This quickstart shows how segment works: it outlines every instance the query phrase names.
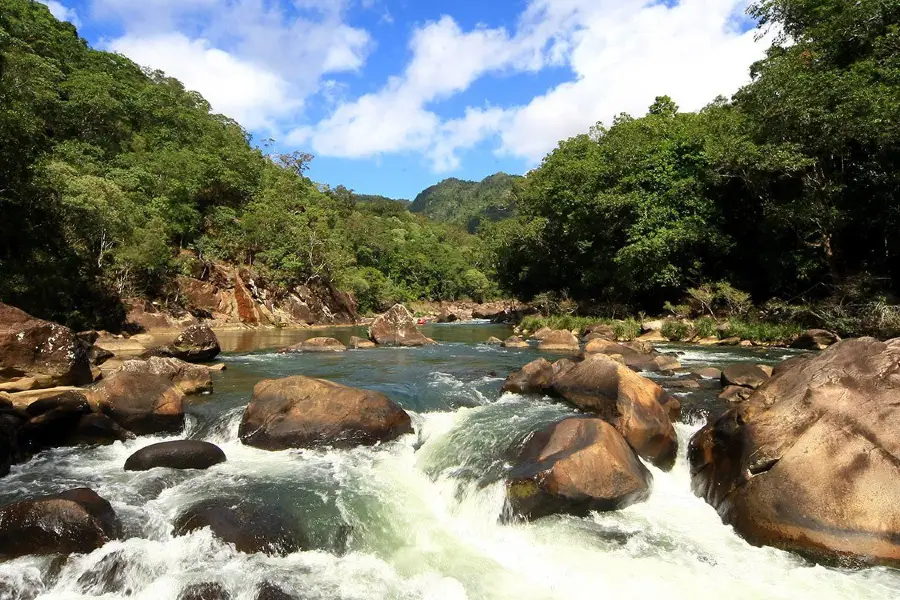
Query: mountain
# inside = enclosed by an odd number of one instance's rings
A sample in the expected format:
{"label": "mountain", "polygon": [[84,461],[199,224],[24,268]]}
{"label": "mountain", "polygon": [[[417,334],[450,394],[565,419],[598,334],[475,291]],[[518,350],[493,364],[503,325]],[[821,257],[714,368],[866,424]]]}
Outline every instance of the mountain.
{"label": "mountain", "polygon": [[512,216],[515,210],[513,194],[513,187],[524,177],[502,173],[497,173],[486,178],[480,182],[462,180],[454,178],[447,179],[425,190],[416,197],[409,207],[410,211],[423,214],[433,220],[456,224],[466,228],[473,234],[484,221],[498,221]]}

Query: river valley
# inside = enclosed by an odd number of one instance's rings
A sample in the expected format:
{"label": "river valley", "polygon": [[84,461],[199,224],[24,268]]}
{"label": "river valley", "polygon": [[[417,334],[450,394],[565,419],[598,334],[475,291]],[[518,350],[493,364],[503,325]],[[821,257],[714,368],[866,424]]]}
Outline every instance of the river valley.
{"label": "river valley", "polygon": [[[551,517],[529,524],[501,524],[509,451],[532,431],[576,412],[565,404],[538,397],[499,393],[504,377],[540,355],[536,350],[510,350],[483,344],[489,336],[508,337],[509,328],[484,323],[427,326],[423,331],[440,343],[426,348],[361,350],[337,354],[276,354],[273,349],[316,336],[329,335],[345,341],[359,332],[351,329],[226,332],[220,335],[227,371],[215,374],[215,393],[191,399],[186,437],[214,442],[223,449],[229,460],[206,471],[123,471],[123,463],[135,450],[170,437],[146,437],[106,447],[55,449],[15,467],[0,485],[0,504],[87,485],[112,503],[125,528],[125,539],[69,561],[27,557],[0,564],[0,579],[31,598],[67,600],[86,598],[174,599],[188,583],[219,582],[235,600],[253,600],[262,584],[271,583],[305,600],[433,599],[438,600],[532,600],[606,598],[743,599],[892,600],[900,597],[900,572],[886,568],[846,570],[816,565],[787,552],[750,546],[720,521],[714,509],[692,494],[685,454],[688,441],[707,415],[727,408],[714,389],[670,390],[683,402],[686,423],[676,424],[680,446],[677,466],[668,474],[650,466],[655,481],[650,499],[620,511],[583,518]],[[236,431],[254,385],[260,380],[298,374],[323,378],[384,393],[411,413],[416,433],[376,447],[347,450],[269,452],[241,445]],[[282,557],[241,553],[202,530],[180,538],[172,535],[173,521],[185,507],[207,498],[249,498],[277,508],[301,523],[315,549]],[[678,352],[686,368],[750,360],[776,364],[792,352],[663,345],[660,350]]]}

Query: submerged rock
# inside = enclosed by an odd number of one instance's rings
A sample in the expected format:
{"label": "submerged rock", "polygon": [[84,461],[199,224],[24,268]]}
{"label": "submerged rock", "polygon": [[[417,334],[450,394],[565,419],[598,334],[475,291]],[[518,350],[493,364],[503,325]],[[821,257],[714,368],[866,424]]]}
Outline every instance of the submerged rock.
{"label": "submerged rock", "polygon": [[507,497],[513,515],[528,519],[535,519],[552,514],[565,513],[582,516],[592,511],[610,511],[620,509],[649,497],[652,476],[629,445],[611,425],[600,419],[568,418],[533,434],[525,444],[507,481]]}
{"label": "submerged rock", "polygon": [[300,343],[282,350],[283,353],[298,352],[343,352],[347,350],[347,347],[337,339],[325,337],[319,337],[306,340]]}
{"label": "submerged rock", "polygon": [[900,414],[900,339],[885,342],[864,338],[839,342],[818,356],[786,361],[749,399],[699,431],[691,441],[689,454],[694,492],[716,507],[722,519],[752,544],[774,546],[832,562],[847,557],[900,566]]}
{"label": "submerged rock", "polygon": [[226,457],[223,451],[217,446],[209,442],[194,440],[179,440],[158,443],[150,445],[135,452],[126,461],[124,467],[125,471],[144,471],[159,467],[177,469],[192,469],[203,470],[226,461]]}
{"label": "submerged rock", "polygon": [[147,360],[130,360],[123,363],[119,370],[131,373],[156,375],[169,379],[186,395],[192,395],[213,392],[213,384],[209,367],[194,364],[175,358],[152,357]]}
{"label": "submerged rock", "polygon": [[38,555],[80,553],[88,553],[121,536],[121,524],[110,504],[90,489],[81,488],[54,495],[40,497],[11,504],[0,508],[0,558],[15,558],[31,554]]}
{"label": "submerged rock", "polygon": [[392,440],[404,434],[412,432],[410,417],[405,411],[387,397],[377,392],[349,387],[325,380],[297,376],[283,379],[262,381],[255,386],[252,399],[245,412],[239,430],[240,439],[244,444],[268,450],[282,450],[290,448],[309,448],[328,446],[345,448],[360,445],[369,445]]}
{"label": "submerged rock", "polygon": [[401,304],[396,304],[389,310],[377,318],[369,328],[369,335],[372,341],[382,346],[422,346],[432,343],[425,335],[420,332],[416,324],[416,320],[407,308]]}
{"label": "submerged rock", "polygon": [[184,394],[168,378],[148,373],[133,373],[125,371],[118,371],[85,392],[91,402],[125,429],[141,435],[160,433],[178,433],[184,428]]}
{"label": "submerged rock", "polygon": [[148,350],[143,357],[148,358],[154,356],[176,358],[188,362],[202,363],[212,361],[221,351],[219,342],[215,334],[208,325],[192,325],[178,336],[172,344]]}

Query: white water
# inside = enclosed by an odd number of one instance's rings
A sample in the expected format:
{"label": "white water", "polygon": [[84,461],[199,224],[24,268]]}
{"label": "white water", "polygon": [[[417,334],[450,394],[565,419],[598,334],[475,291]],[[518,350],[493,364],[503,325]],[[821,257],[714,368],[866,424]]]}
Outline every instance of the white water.
{"label": "white water", "polygon": [[[26,558],[0,564],[0,577],[39,593],[40,599],[123,598],[174,599],[186,584],[210,581],[222,583],[236,600],[253,600],[258,585],[267,580],[304,599],[564,600],[606,598],[642,600],[646,598],[735,599],[895,600],[900,597],[900,575],[883,568],[851,572],[815,566],[787,553],[748,545],[722,524],[714,510],[691,494],[684,450],[696,426],[677,425],[682,448],[676,468],[667,474],[653,468],[654,489],[649,501],[615,513],[597,514],[589,518],[555,517],[531,524],[499,525],[504,500],[502,483],[483,483],[504,467],[501,450],[533,427],[568,413],[564,407],[510,394],[491,401],[450,374],[440,372],[428,384],[457,390],[479,406],[414,415],[417,433],[380,448],[325,452],[265,452],[240,445],[236,435],[241,410],[229,410],[206,438],[223,446],[229,461],[202,473],[124,473],[123,461],[138,448],[161,440],[151,437],[95,450],[55,450],[19,467],[2,484],[5,489],[39,494],[87,484],[113,503],[131,538],[68,561],[55,582],[45,576],[50,559]],[[304,497],[321,503],[317,514],[331,512],[352,527],[350,552],[311,551],[280,557],[240,554],[204,530],[178,539],[171,536],[171,523],[181,509],[221,492]],[[82,578],[106,556],[119,552],[127,556],[123,586],[103,597]]]}

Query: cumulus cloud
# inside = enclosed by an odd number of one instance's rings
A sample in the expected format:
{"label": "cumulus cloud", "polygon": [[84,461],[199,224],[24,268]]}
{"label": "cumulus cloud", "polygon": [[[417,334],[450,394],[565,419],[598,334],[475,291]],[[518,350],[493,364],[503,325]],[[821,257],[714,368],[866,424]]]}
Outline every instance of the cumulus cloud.
{"label": "cumulus cloud", "polygon": [[[412,58],[403,73],[390,79],[381,90],[340,105],[322,122],[293,131],[290,140],[311,144],[314,151],[327,156],[361,158],[386,153],[412,151],[425,153],[439,172],[459,167],[459,153],[489,138],[498,138],[497,151],[535,163],[561,139],[583,131],[624,111],[641,114],[657,95],[669,94],[687,110],[698,109],[719,94],[731,94],[747,79],[748,66],[763,54],[764,46],[754,41],[754,33],[734,30],[734,15],[745,10],[748,0],[683,0],[677,4],[649,4],[644,0],[531,0],[513,32],[482,27],[464,32],[450,16],[425,25],[414,31],[410,43]],[[496,72],[536,72],[550,65],[567,65],[574,77],[519,107],[470,107],[462,118],[443,121],[434,110],[437,103],[468,88],[476,79]]]}
{"label": "cumulus cloud", "polygon": [[47,6],[53,16],[62,21],[66,21],[70,22],[77,27],[81,25],[76,11],[75,10],[64,5],[60,2],[56,0],[38,0]]}

